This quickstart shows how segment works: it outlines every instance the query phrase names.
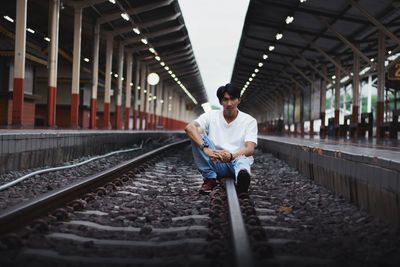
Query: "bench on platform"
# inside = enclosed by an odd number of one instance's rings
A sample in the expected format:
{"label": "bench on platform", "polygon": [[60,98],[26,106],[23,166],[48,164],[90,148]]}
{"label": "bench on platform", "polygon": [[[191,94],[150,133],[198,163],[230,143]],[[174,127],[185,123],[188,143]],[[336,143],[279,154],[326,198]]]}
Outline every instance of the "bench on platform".
{"label": "bench on platform", "polygon": [[400,110],[394,110],[392,113],[392,121],[383,123],[380,128],[381,135],[382,137],[386,135],[384,134],[387,132],[389,132],[389,137],[392,138],[397,139],[397,134],[400,130],[400,123],[399,119],[400,115]]}
{"label": "bench on platform", "polygon": [[358,136],[361,137],[365,137],[366,132],[368,132],[368,137],[371,138],[372,138],[373,132],[373,116],[372,112],[369,113],[367,112],[363,113],[361,113],[361,121],[358,125]]}

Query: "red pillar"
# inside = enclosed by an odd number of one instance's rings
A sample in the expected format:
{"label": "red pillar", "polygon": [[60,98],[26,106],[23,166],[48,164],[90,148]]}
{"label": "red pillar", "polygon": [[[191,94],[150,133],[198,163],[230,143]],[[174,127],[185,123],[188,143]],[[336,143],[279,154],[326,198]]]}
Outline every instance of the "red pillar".
{"label": "red pillar", "polygon": [[91,107],[90,114],[90,127],[91,129],[95,129],[96,127],[96,117],[97,115],[96,111],[97,103],[97,99],[93,98],[91,100],[91,105],[90,109]]}
{"label": "red pillar", "polygon": [[104,103],[104,108],[103,125],[103,129],[109,129],[110,115],[110,103]]}

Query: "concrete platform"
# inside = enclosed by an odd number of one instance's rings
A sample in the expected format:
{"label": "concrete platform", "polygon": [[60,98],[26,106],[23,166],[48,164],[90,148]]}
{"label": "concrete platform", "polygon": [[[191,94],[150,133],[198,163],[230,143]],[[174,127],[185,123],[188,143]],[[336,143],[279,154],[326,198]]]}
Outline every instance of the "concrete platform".
{"label": "concrete platform", "polygon": [[0,133],[0,174],[15,170],[19,170],[47,166],[56,166],[73,159],[88,155],[95,155],[104,154],[111,151],[129,147],[135,144],[140,144],[145,140],[149,138],[166,138],[174,136],[182,138],[187,136],[181,131],[143,131],[89,130],[2,130]]}
{"label": "concrete platform", "polygon": [[370,143],[366,144],[343,142],[331,140],[308,139],[289,137],[267,136],[259,136],[259,147],[286,161],[290,165],[296,168],[307,177],[352,201],[379,217],[400,227],[400,150],[395,146],[386,146]]}

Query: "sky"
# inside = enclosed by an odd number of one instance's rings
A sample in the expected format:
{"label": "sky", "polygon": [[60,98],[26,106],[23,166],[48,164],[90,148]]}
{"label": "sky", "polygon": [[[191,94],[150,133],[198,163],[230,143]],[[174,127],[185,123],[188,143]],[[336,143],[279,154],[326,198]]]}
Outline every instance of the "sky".
{"label": "sky", "polygon": [[207,93],[209,101],[212,105],[220,106],[216,95],[216,91],[220,85],[224,85],[230,81],[238,47],[242,32],[244,21],[248,6],[250,0],[179,0],[179,3],[193,49]]}

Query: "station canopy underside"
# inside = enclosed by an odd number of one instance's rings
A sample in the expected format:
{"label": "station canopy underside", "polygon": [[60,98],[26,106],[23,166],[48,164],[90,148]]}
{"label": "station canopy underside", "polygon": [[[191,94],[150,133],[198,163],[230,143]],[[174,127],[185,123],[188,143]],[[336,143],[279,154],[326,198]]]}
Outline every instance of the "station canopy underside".
{"label": "station canopy underside", "polygon": [[[65,51],[72,59],[74,23],[74,7],[83,6],[81,53],[82,57],[92,58],[93,52],[94,29],[96,22],[101,23],[100,35],[101,39],[100,43],[99,72],[104,74],[105,64],[106,36],[111,33],[114,37],[113,73],[117,72],[118,60],[118,49],[119,43],[123,43],[126,49],[132,51],[135,58],[147,63],[151,71],[156,72],[168,83],[176,87],[178,91],[185,95],[183,91],[160,62],[164,62],[188,90],[198,103],[195,110],[202,111],[200,104],[208,101],[206,93],[181,11],[177,0],[119,0],[114,4],[107,0],[87,0],[83,1],[63,0],[61,3],[59,39],[59,49]],[[49,31],[49,1],[28,0],[27,27],[34,29],[36,34],[28,34],[27,41],[33,43],[42,50],[42,57],[46,59],[47,42],[43,39]],[[16,9],[15,1],[5,1],[2,5],[2,16],[6,15],[15,17]],[[155,54],[148,50],[152,46],[161,59],[159,62],[155,58]],[[122,18],[121,13],[126,12],[130,17],[129,21]],[[15,32],[15,24],[8,27],[10,31]],[[141,42],[142,37],[147,39],[148,46]],[[140,34],[134,33],[133,28],[139,28]],[[91,70],[91,62],[85,67]],[[27,47],[27,51],[32,50],[32,47]],[[186,102],[192,102],[188,97]],[[38,54],[38,50],[33,52]]]}
{"label": "station canopy underside", "polygon": [[[378,52],[378,35],[381,28],[374,23],[374,18],[387,31],[398,37],[400,33],[400,2],[385,0],[366,0],[354,1],[350,0],[324,1],[309,0],[302,2],[298,0],[251,0],[249,5],[237,54],[232,75],[231,81],[235,86],[242,88],[249,82],[242,97],[241,109],[255,115],[266,108],[261,105],[263,101],[275,99],[279,95],[289,95],[295,86],[302,90],[309,90],[311,82],[317,79],[324,79],[328,84],[333,82],[332,77],[335,73],[335,65],[333,60],[342,66],[341,77],[353,74],[354,47],[360,52],[360,71],[370,65],[370,72],[375,72]],[[399,49],[400,43],[399,39],[393,40],[385,31],[386,52],[396,53]],[[323,75],[322,68],[325,64],[327,68],[327,75]],[[277,34],[282,34],[281,39]]]}

